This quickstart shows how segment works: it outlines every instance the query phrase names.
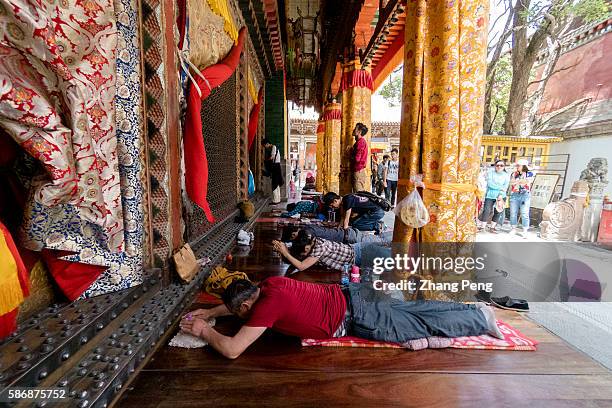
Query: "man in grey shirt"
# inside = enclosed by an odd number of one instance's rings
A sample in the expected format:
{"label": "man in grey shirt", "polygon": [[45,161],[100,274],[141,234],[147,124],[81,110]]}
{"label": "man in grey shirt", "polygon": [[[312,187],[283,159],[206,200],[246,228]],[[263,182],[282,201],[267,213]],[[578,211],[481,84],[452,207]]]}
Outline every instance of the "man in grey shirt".
{"label": "man in grey shirt", "polygon": [[386,187],[384,179],[384,173],[389,161],[389,155],[384,155],[383,158],[382,162],[378,164],[377,173],[378,177],[378,181],[376,186],[375,193],[380,196],[384,194],[385,192]]}

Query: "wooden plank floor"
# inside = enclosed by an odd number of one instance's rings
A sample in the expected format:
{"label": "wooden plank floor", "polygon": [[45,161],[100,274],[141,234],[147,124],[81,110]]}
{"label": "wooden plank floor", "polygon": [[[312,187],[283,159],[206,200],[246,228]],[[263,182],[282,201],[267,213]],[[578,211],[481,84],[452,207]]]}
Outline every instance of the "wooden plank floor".
{"label": "wooden plank floor", "polygon": [[[393,406],[438,407],[473,407],[477,406],[516,407],[612,407],[612,376],[610,372],[548,331],[514,312],[500,311],[499,317],[541,343],[535,352],[448,349],[413,352],[397,349],[381,349],[300,347],[299,340],[268,331],[237,360],[227,360],[209,348],[192,350],[163,347],[158,351],[132,384],[129,390],[117,404],[121,407],[233,407],[239,406],[292,407],[388,407]],[[280,235],[280,224],[267,221],[255,224],[256,241],[249,253],[235,249],[230,269],[245,271],[254,280],[284,274],[288,267],[271,249],[270,241]],[[298,279],[320,282],[337,282],[340,275],[320,270],[293,274]],[[232,317],[219,319],[217,328],[229,335],[238,329],[239,323]],[[194,304],[193,309],[209,305]]]}

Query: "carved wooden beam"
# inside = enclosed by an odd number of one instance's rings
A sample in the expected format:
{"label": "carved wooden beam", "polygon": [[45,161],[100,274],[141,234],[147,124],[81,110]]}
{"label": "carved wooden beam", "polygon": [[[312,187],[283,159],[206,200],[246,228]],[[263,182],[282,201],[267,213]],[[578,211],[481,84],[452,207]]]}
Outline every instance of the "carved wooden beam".
{"label": "carved wooden beam", "polygon": [[365,63],[368,58],[373,49],[378,39],[387,24],[391,28],[395,22],[391,21],[393,18],[397,18],[398,11],[395,9],[399,6],[401,7],[402,0],[388,0],[385,6],[379,9],[379,18],[376,27],[372,36],[365,50],[362,55],[361,63]]}
{"label": "carved wooden beam", "polygon": [[[332,1],[328,2],[324,18],[327,19],[331,11],[336,18],[332,23],[333,26],[325,26],[325,32],[326,44],[322,45],[322,56],[320,76],[321,86],[317,87],[318,91],[317,98],[318,105],[322,106],[328,92],[335,73],[336,64],[344,47],[348,45],[352,37],[352,32],[358,19],[359,14],[364,0],[347,0],[342,2]],[[331,8],[336,8],[336,10],[328,10]]]}

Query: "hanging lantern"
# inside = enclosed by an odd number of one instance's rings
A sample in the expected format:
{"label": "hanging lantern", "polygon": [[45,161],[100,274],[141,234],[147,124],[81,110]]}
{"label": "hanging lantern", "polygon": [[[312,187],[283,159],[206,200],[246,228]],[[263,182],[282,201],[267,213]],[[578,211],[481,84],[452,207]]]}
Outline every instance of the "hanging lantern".
{"label": "hanging lantern", "polygon": [[320,35],[318,31],[318,13],[313,16],[309,15],[303,16],[299,6],[297,9],[299,17],[292,23],[294,36],[295,46],[299,53],[296,51],[296,60],[298,68],[298,72],[304,77],[314,78],[319,60],[319,39]]}

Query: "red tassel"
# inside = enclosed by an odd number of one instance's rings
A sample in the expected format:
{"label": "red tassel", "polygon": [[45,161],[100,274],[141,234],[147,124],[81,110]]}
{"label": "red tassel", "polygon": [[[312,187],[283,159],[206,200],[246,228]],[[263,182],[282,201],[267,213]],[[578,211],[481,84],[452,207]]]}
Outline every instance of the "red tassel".
{"label": "red tassel", "polygon": [[373,83],[371,74],[367,71],[362,69],[355,69],[355,70],[343,73],[340,86],[340,90],[342,91],[349,88],[358,87],[367,88],[373,91]]}
{"label": "red tassel", "polygon": [[342,118],[342,114],[341,110],[337,109],[333,109],[335,110],[330,110],[325,112],[323,116],[323,120],[325,121],[332,120],[341,120]]}

